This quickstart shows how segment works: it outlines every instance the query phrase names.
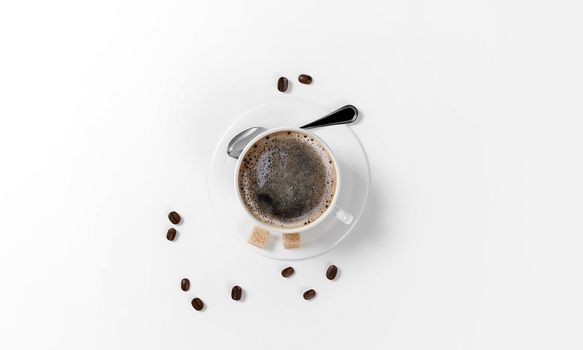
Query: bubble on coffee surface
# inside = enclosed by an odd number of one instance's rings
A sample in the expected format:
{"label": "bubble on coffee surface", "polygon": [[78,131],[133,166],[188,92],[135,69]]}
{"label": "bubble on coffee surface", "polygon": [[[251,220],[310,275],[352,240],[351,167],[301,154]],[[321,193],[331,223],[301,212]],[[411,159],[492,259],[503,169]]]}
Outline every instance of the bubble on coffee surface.
{"label": "bubble on coffee surface", "polygon": [[239,171],[239,190],[247,208],[258,220],[268,225],[287,229],[296,228],[307,225],[316,220],[327,210],[334,196],[336,185],[336,174],[331,157],[321,143],[309,136],[300,132],[290,131],[280,131],[264,137],[255,143],[244,156],[242,165]]}

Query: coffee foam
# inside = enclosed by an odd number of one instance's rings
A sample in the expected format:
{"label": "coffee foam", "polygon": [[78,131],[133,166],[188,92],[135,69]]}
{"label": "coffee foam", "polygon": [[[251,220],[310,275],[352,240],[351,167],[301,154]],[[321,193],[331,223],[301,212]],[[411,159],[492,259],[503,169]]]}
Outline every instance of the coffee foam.
{"label": "coffee foam", "polygon": [[317,140],[304,133],[293,131],[279,131],[263,137],[254,144],[244,155],[238,175],[238,190],[248,211],[258,220],[268,226],[285,229],[300,228],[318,219],[329,207],[336,191],[336,172],[334,163],[331,156],[323,145]]}

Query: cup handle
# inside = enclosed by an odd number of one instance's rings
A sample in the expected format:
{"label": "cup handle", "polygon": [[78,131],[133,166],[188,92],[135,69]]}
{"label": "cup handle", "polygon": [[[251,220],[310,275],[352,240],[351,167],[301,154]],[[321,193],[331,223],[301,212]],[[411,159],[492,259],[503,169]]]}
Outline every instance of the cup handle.
{"label": "cup handle", "polygon": [[353,216],[349,213],[338,206],[335,206],[334,211],[334,215],[338,220],[347,225],[351,223],[353,220]]}

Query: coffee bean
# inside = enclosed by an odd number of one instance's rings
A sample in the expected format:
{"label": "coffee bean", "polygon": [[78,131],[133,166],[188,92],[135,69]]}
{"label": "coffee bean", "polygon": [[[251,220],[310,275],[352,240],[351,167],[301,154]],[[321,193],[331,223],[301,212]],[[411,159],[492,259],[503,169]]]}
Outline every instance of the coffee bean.
{"label": "coffee bean", "polygon": [[194,298],[191,302],[192,305],[195,310],[199,311],[203,309],[204,308],[204,304],[202,300],[198,298]]}
{"label": "coffee bean", "polygon": [[298,78],[299,82],[303,84],[311,84],[312,82],[312,77],[308,75],[304,74],[301,74]]}
{"label": "coffee bean", "polygon": [[305,300],[309,300],[316,296],[316,291],[314,289],[310,289],[305,292],[304,291],[303,297]]}
{"label": "coffee bean", "polygon": [[181,289],[184,291],[188,291],[190,286],[190,281],[186,278],[185,278],[181,280]]}
{"label": "coffee bean", "polygon": [[168,217],[171,223],[175,224],[175,225],[180,223],[181,219],[180,215],[177,212],[173,211],[168,214]]}
{"label": "coffee bean", "polygon": [[337,274],[338,270],[338,268],[334,265],[330,265],[327,270],[326,273],[326,275],[327,279],[332,280],[334,280]]}
{"label": "coffee bean", "polygon": [[286,278],[287,278],[294,274],[294,272],[295,272],[293,267],[287,267],[281,271],[281,275]]}
{"label": "coffee bean", "polygon": [[285,77],[280,77],[278,80],[277,85],[277,89],[281,92],[283,92],[287,91],[288,87],[288,79]]}
{"label": "coffee bean", "polygon": [[242,289],[241,287],[236,285],[236,286],[233,287],[231,291],[231,297],[232,299],[237,301],[241,299],[242,295]]}
{"label": "coffee bean", "polygon": [[173,241],[175,239],[177,231],[173,228],[169,228],[171,229],[168,229],[166,237],[169,241]]}

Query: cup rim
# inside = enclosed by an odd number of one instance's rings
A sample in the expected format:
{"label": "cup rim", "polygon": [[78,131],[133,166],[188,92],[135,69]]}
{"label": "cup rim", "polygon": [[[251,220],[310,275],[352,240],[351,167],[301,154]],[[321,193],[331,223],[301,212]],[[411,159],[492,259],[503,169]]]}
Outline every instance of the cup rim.
{"label": "cup rim", "polygon": [[[241,205],[249,218],[258,226],[267,230],[272,233],[297,233],[306,231],[314,227],[323,221],[334,209],[336,205],[341,185],[341,175],[337,160],[329,145],[324,142],[320,137],[309,131],[296,127],[289,127],[283,126],[269,129],[255,136],[245,147],[237,160],[234,177],[234,186],[237,197]],[[281,131],[290,131],[302,133],[314,138],[325,147],[333,162],[336,173],[336,185],[333,198],[328,208],[317,219],[310,223],[300,227],[287,229],[274,227],[267,225],[256,218],[248,209],[239,190],[239,172],[242,164],[242,160],[249,150],[257,141],[266,136]]]}

